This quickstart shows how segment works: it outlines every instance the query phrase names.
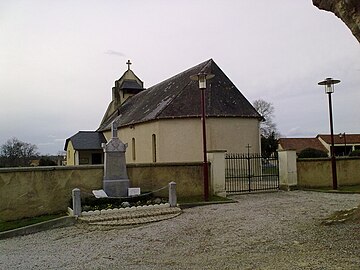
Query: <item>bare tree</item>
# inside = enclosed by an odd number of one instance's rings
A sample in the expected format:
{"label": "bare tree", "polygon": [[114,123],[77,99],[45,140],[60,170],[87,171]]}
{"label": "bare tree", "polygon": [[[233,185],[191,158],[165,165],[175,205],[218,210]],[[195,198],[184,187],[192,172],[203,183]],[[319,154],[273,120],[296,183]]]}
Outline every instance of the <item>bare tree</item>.
{"label": "bare tree", "polygon": [[29,166],[31,160],[39,156],[36,145],[20,141],[16,137],[8,140],[5,144],[1,145],[0,150],[0,167],[18,167]]}
{"label": "bare tree", "polygon": [[261,99],[259,99],[254,101],[253,105],[254,107],[264,119],[260,124],[261,142],[261,151],[264,157],[269,157],[276,152],[278,144],[278,137],[280,136],[278,131],[276,125],[273,120],[275,111],[274,107],[271,103]]}
{"label": "bare tree", "polygon": [[272,103],[266,101],[261,99],[258,99],[253,102],[254,107],[264,119],[265,120],[261,122],[260,127],[260,131],[262,136],[266,138],[273,135],[278,138],[279,132],[278,134],[276,123],[273,122],[274,115],[275,109]]}

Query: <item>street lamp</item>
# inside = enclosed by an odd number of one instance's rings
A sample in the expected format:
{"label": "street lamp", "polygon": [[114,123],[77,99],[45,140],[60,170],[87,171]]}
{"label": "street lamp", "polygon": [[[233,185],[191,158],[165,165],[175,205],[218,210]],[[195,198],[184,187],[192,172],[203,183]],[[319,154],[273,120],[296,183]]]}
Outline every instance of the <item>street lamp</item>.
{"label": "street lamp", "polygon": [[205,96],[206,84],[206,80],[213,78],[216,75],[204,73],[203,72],[198,74],[190,76],[190,79],[193,80],[198,81],[199,85],[199,89],[201,90],[201,110],[202,130],[203,152],[203,170],[204,192],[204,200],[207,201],[209,200],[209,188],[208,169],[207,152],[206,137],[206,133],[205,116],[206,118],[205,109]]}
{"label": "street lamp", "polygon": [[331,94],[334,93],[334,85],[340,82],[340,80],[335,80],[331,78],[326,78],[325,80],[318,83],[318,85],[324,85],[325,87],[325,93],[328,94],[329,106],[330,125],[331,139],[331,146],[330,150],[331,154],[332,174],[333,182],[333,189],[337,191],[337,182],[336,163],[334,147],[334,141],[333,124],[332,105]]}

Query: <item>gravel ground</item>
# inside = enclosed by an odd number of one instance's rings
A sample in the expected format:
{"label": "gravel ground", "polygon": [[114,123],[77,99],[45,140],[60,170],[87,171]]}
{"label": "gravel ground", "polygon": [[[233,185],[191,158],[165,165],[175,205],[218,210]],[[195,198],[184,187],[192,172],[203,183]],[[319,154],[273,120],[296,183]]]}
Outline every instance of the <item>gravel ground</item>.
{"label": "gravel ground", "polygon": [[233,196],[239,203],[202,206],[184,210],[180,216],[172,219],[130,228],[119,228],[104,230],[76,226],[46,231],[31,235],[13,238],[0,241],[0,269],[313,269],[360,269],[360,223],[345,223],[326,226],[320,224],[321,220],[338,210],[349,209],[360,204],[360,194],[341,194],[298,191],[265,193]]}

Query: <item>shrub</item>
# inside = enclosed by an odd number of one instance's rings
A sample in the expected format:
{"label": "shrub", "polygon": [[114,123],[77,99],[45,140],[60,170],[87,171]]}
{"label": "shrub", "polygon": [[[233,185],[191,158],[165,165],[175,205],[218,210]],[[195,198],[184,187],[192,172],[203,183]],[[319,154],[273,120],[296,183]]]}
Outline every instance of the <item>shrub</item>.
{"label": "shrub", "polygon": [[360,155],[360,150],[356,150],[352,151],[349,155],[350,156],[355,156],[359,157]]}
{"label": "shrub", "polygon": [[39,166],[57,166],[57,163],[54,161],[48,158],[41,158],[39,161]]}
{"label": "shrub", "polygon": [[301,158],[313,158],[328,157],[327,153],[321,150],[316,149],[312,148],[306,148],[299,153],[298,157]]}

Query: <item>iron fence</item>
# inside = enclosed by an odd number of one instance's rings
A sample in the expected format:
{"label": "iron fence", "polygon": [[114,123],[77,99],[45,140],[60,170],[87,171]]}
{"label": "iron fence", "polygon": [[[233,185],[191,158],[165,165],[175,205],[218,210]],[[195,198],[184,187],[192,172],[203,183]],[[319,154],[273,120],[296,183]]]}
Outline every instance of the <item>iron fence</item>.
{"label": "iron fence", "polygon": [[226,169],[225,176],[226,192],[229,193],[250,192],[254,191],[277,190],[279,189],[279,174],[278,157],[274,156],[267,158],[263,157],[261,154],[247,153],[243,154],[235,153],[229,153],[225,155],[226,163]]}

